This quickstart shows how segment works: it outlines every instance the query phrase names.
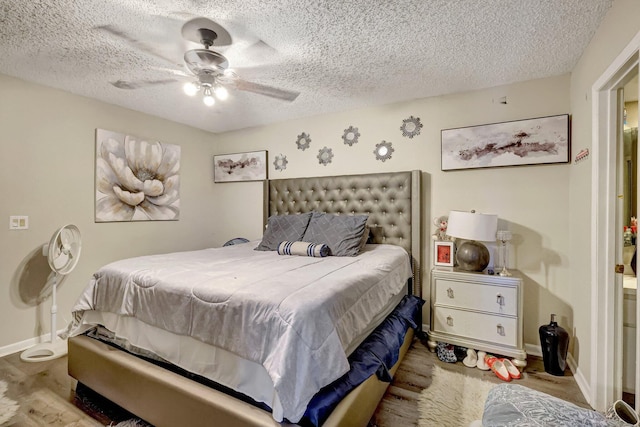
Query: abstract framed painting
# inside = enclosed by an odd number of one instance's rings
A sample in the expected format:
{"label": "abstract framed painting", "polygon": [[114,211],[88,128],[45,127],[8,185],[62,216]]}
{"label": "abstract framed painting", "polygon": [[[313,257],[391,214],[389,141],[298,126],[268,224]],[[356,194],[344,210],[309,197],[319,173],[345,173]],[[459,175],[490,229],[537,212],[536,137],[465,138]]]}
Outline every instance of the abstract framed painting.
{"label": "abstract framed painting", "polygon": [[214,182],[219,183],[245,181],[259,181],[267,179],[267,150],[259,151],[229,154],[214,155],[213,161],[214,165]]}
{"label": "abstract framed painting", "polygon": [[178,220],[180,212],[180,146],[158,142],[97,128],[96,135],[95,195],[95,222]]}
{"label": "abstract framed painting", "polygon": [[570,159],[570,122],[568,114],[459,128],[441,130],[441,170],[446,171],[477,168],[562,163],[568,163]]}

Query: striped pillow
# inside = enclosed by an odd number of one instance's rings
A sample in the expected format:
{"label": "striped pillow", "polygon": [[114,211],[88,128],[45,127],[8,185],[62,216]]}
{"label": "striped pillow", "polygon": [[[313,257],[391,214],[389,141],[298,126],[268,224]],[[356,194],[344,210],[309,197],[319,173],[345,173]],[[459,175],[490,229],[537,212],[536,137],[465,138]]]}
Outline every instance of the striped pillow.
{"label": "striped pillow", "polygon": [[297,241],[293,242],[289,241],[283,241],[278,246],[277,251],[279,255],[294,255],[314,257],[324,257],[329,256],[329,247],[324,244],[320,244]]}

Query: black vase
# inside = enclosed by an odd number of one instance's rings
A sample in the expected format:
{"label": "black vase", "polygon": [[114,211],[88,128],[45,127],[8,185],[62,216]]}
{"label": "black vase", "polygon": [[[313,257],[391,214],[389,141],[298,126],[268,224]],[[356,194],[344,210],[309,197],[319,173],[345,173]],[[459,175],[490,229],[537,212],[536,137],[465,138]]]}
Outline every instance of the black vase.
{"label": "black vase", "polygon": [[557,376],[563,376],[566,365],[566,359],[569,341],[569,335],[566,330],[559,326],[555,319],[556,315],[551,313],[551,320],[549,325],[542,325],[539,329],[539,333],[543,356],[545,372]]}

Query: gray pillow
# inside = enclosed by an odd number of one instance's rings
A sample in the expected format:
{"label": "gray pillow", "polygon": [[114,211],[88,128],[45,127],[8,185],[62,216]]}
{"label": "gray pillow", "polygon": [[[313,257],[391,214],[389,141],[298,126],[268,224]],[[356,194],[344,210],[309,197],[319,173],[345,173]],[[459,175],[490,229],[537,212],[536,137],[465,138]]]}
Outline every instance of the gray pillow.
{"label": "gray pillow", "polygon": [[331,255],[336,256],[354,256],[358,254],[361,248],[361,241],[365,231],[365,227],[368,215],[337,215],[314,212],[310,222],[301,240],[312,243],[325,244],[329,247]]}
{"label": "gray pillow", "polygon": [[275,215],[268,218],[267,227],[264,233],[262,241],[255,249],[262,251],[276,251],[279,244],[283,241],[301,241],[309,223],[312,213],[288,215]]}

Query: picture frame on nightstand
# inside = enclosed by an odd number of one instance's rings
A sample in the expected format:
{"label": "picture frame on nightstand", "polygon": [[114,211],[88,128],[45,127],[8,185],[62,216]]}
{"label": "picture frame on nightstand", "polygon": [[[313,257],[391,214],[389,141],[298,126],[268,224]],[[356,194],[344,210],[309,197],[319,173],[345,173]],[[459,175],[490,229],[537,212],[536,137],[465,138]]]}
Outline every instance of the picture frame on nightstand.
{"label": "picture frame on nightstand", "polygon": [[450,241],[434,241],[434,266],[443,266],[454,267],[454,257],[455,253],[454,242]]}

